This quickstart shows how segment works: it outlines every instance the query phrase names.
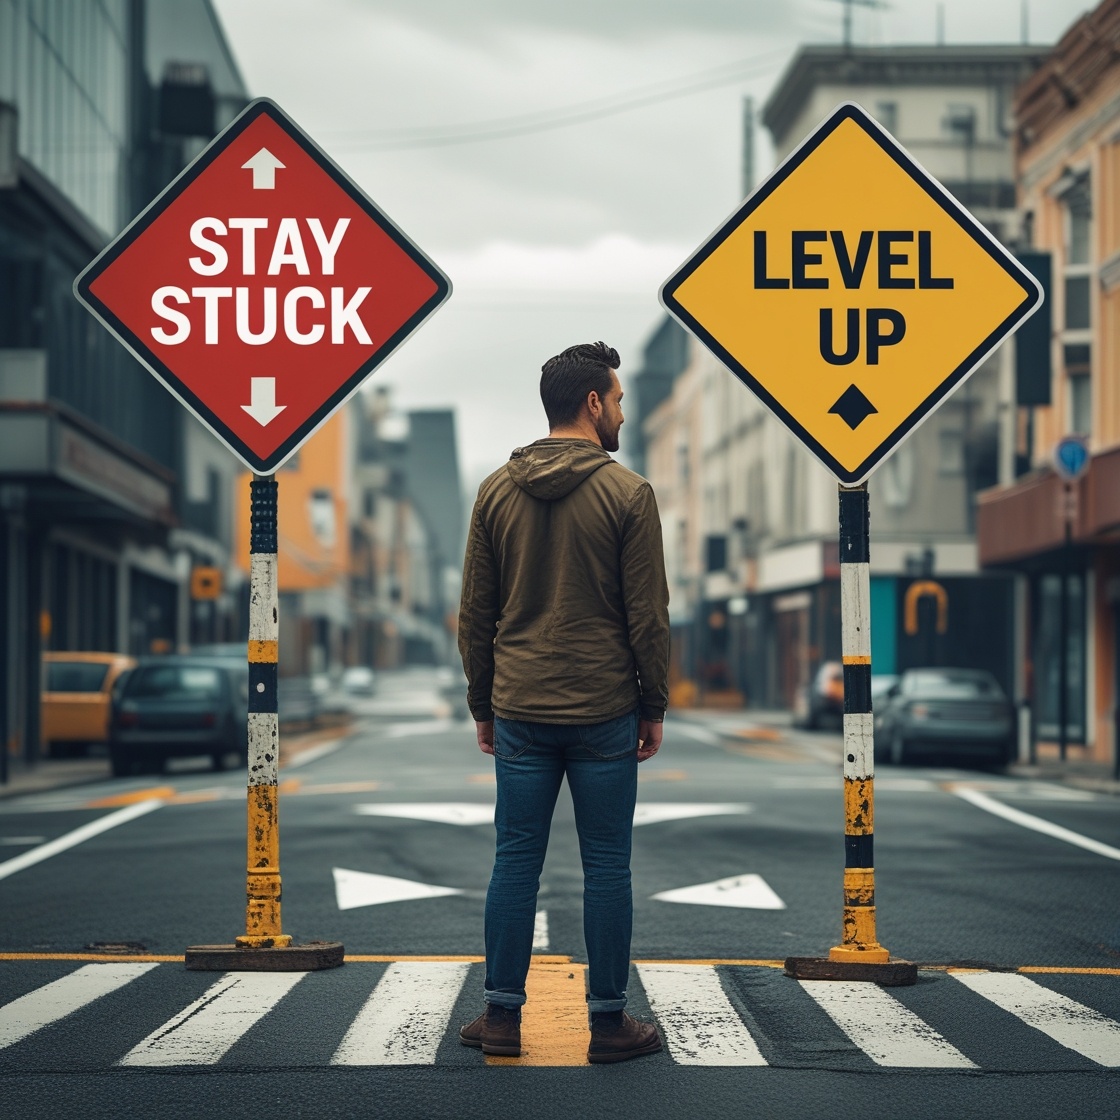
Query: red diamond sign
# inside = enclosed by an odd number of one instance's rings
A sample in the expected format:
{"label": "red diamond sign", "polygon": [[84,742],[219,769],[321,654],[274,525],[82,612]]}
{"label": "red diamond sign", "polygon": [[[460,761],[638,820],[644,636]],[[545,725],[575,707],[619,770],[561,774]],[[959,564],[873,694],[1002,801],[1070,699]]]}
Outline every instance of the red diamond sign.
{"label": "red diamond sign", "polygon": [[76,297],[251,470],[272,474],[358,388],[362,381],[450,295],[450,281],[276,104],[263,98],[252,102],[75,281]]}

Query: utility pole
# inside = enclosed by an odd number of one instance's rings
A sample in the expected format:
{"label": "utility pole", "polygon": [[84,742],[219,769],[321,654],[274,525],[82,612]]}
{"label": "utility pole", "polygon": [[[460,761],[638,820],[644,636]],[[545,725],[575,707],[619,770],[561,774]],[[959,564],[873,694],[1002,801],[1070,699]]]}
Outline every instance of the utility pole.
{"label": "utility pole", "polygon": [[844,6],[843,21],[843,46],[848,50],[852,45],[852,13],[855,6],[876,10],[887,10],[891,6],[884,0],[836,0]]}
{"label": "utility pole", "polygon": [[742,132],[741,193],[744,198],[750,195],[755,185],[754,156],[754,137],[755,125],[754,102],[752,97],[746,96],[743,100]]}

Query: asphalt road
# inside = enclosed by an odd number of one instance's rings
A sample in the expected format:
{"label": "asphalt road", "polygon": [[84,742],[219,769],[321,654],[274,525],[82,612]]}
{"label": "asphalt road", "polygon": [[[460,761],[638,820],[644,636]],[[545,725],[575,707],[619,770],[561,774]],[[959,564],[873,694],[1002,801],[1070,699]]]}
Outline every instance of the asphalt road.
{"label": "asphalt road", "polygon": [[[786,955],[824,956],[839,936],[843,825],[838,734],[770,733],[742,715],[704,723],[669,719],[663,752],[642,766],[634,860],[635,914],[631,1010],[658,1020],[668,1051],[614,1068],[584,1064],[581,880],[571,804],[562,792],[539,898],[538,945],[525,1015],[526,1056],[508,1070],[457,1044],[455,1029],[482,1009],[481,913],[492,853],[493,764],[473,744],[473,726],[445,718],[429,681],[418,676],[384,681],[350,737],[306,755],[280,775],[284,929],[297,940],[342,940],[349,960],[341,970],[292,976],[187,972],[178,960],[187,945],[230,942],[244,927],[244,778],[183,767],[158,779],[131,777],[0,804],[0,1114],[7,1116],[287,1116],[492,1117],[510,1109],[536,1116],[608,1115],[813,1117],[1120,1116],[1120,819],[1115,798],[969,770],[881,769],[875,788],[879,939],[895,954],[923,965],[914,988],[798,984],[776,966]],[[121,961],[98,947],[132,945]]]}

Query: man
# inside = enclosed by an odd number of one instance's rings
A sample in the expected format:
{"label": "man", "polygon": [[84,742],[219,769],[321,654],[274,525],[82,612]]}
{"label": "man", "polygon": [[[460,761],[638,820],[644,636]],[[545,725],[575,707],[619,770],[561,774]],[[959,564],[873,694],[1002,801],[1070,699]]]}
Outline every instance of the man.
{"label": "man", "polygon": [[623,420],[618,352],[601,342],[571,347],[543,365],[540,391],[550,428],[549,437],[513,451],[509,462],[482,482],[474,508],[466,552],[458,638],[480,750],[495,757],[497,787],[495,864],[485,903],[486,1012],[460,1031],[461,1042],[490,1054],[520,1055],[520,1020],[532,948],[537,892],[556,798],[565,775],[572,795],[584,874],[584,934],[588,959],[589,1061],[618,1062],[662,1049],[657,1029],[625,1014],[632,918],[630,858],[638,763],[658,753],[666,704],[669,641],[668,596],[658,510],[650,484],[612,459]]}

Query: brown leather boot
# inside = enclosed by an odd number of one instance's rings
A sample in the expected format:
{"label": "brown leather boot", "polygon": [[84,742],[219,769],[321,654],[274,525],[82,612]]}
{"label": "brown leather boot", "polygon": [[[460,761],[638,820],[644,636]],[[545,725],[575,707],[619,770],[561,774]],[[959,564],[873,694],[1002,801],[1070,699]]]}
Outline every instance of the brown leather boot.
{"label": "brown leather boot", "polygon": [[518,1057],[521,1053],[520,1032],[521,1014],[519,1008],[506,1008],[496,1004],[488,1003],[485,1011],[472,1022],[460,1028],[459,1035],[462,1044],[474,1048],[481,1048],[484,1054]]}
{"label": "brown leather boot", "polygon": [[618,1018],[612,1013],[596,1013],[592,1015],[591,1040],[588,1052],[588,1060],[593,1064],[619,1062],[660,1051],[663,1047],[656,1026],[635,1019],[623,1011],[618,1013]]}

